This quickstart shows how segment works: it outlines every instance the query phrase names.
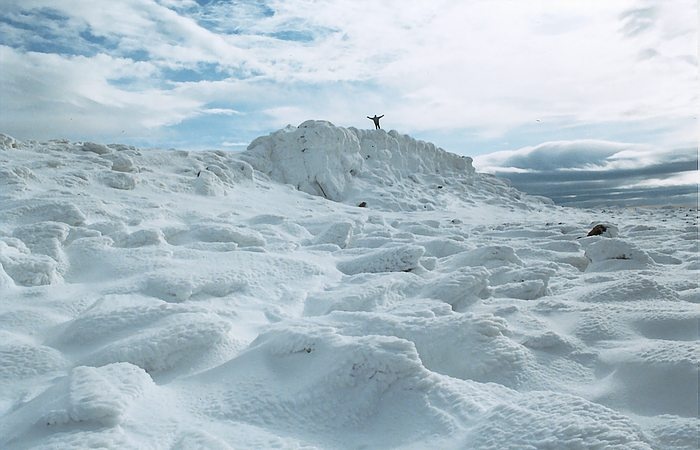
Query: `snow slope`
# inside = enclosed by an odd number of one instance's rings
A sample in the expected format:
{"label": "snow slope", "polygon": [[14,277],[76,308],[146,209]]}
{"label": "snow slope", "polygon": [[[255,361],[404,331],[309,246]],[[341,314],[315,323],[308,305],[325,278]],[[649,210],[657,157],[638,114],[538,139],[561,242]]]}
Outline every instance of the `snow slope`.
{"label": "snow slope", "polygon": [[[412,211],[446,209],[454,202],[474,205],[478,202],[496,201],[499,205],[527,209],[531,206],[521,199],[524,195],[495,178],[475,174],[471,158],[449,153],[430,143],[420,141],[394,131],[360,130],[353,128],[336,127],[329,122],[309,120],[296,127],[289,126],[270,135],[256,138],[241,158],[275,181],[291,185],[302,191],[332,200],[353,204],[364,202],[371,208],[387,211]],[[539,202],[550,203],[549,199],[539,197]],[[478,178],[479,186],[474,190],[473,185]]]}
{"label": "snow slope", "polygon": [[[394,131],[345,129],[322,121],[310,121],[256,139],[244,153],[143,150],[127,146],[62,141],[22,142],[0,135],[0,448],[136,448],[140,449],[255,448],[693,449],[697,446],[698,303],[700,299],[697,210],[568,210],[518,192],[499,179],[474,172],[471,161]],[[599,222],[610,230],[599,236],[585,236]]]}

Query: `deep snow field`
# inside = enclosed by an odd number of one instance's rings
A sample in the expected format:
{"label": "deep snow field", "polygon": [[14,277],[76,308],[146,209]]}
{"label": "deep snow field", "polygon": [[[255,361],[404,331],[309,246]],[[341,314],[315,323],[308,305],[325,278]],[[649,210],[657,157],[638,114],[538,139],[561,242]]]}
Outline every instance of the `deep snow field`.
{"label": "deep snow field", "polygon": [[[311,121],[256,139],[244,153],[144,150],[126,146],[62,141],[21,142],[0,134],[0,449],[229,449],[285,448],[358,449],[696,449],[698,444],[698,329],[700,296],[697,209],[571,209],[520,193],[500,179],[474,172],[470,160],[393,131],[344,129],[322,121]],[[599,222],[608,228],[602,236],[585,236]]]}

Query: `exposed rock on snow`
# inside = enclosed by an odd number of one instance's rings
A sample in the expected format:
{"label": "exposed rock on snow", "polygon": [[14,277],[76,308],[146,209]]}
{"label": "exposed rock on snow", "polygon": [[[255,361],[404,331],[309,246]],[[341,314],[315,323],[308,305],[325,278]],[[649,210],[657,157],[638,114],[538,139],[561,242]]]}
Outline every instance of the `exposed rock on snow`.
{"label": "exposed rock on snow", "polygon": [[598,235],[606,237],[618,237],[618,230],[615,226],[608,224],[597,224],[588,232],[587,236],[598,236]]}

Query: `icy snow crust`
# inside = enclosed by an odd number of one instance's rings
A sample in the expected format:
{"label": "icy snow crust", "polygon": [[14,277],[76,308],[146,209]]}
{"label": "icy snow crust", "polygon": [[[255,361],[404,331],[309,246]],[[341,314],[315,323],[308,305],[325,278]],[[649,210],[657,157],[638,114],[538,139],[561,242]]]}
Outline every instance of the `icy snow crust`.
{"label": "icy snow crust", "polygon": [[[439,195],[442,188],[451,187],[452,194],[467,194],[475,176],[471,158],[459,156],[445,151],[432,144],[414,139],[393,130],[389,132],[336,127],[329,122],[312,120],[295,127],[291,126],[253,141],[241,158],[277,182],[289,184],[302,191],[336,201],[358,204],[364,201],[370,208],[394,211],[432,210],[446,207],[450,195]],[[511,189],[511,197],[517,197],[517,193]],[[503,201],[510,199],[505,195]]]}
{"label": "icy snow crust", "polygon": [[[259,138],[243,153],[142,150],[128,146],[60,141],[21,142],[0,134],[0,448],[228,449],[233,448],[696,449],[697,442],[698,301],[700,302],[697,210],[568,210],[517,192],[501,180],[475,173],[469,160],[397,133],[338,128],[327,122],[311,121]],[[587,231],[600,222],[615,232],[587,238]]]}

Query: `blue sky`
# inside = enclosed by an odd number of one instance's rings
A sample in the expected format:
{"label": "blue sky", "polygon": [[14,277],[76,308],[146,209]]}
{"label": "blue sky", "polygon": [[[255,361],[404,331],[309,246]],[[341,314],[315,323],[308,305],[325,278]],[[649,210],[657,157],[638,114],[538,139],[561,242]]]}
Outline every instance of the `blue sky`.
{"label": "blue sky", "polygon": [[526,2],[515,0],[373,0],[125,0],[106,2],[87,0],[0,0],[0,131],[21,139],[60,138],[129,143],[149,147],[241,149],[255,137],[311,118],[329,120],[338,125],[370,128],[366,115],[385,114],[382,126],[434,142],[449,151],[474,156],[500,151],[523,151],[546,142],[597,140],[659,150],[659,158],[668,157],[669,151],[697,146],[697,5],[693,0],[541,0]]}

